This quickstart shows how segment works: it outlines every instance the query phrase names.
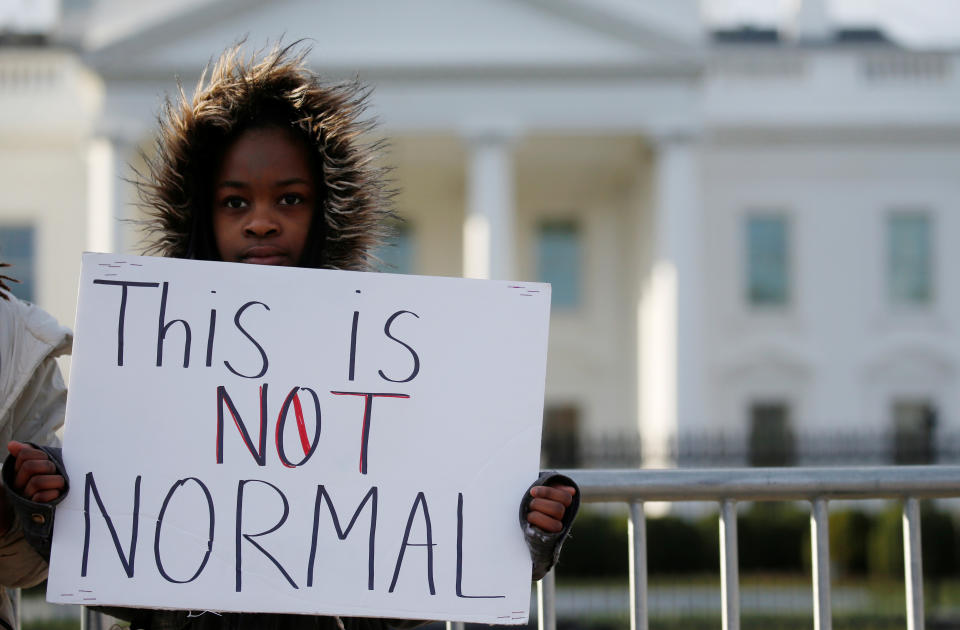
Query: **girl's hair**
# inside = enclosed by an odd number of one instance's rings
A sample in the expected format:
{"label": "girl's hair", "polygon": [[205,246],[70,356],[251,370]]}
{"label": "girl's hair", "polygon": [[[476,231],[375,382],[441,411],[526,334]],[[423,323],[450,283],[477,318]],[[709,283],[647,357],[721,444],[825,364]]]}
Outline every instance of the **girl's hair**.
{"label": "girl's hair", "polygon": [[301,266],[356,270],[370,269],[374,259],[370,252],[384,237],[383,219],[391,216],[392,191],[388,188],[384,169],[372,163],[383,143],[366,141],[361,137],[373,129],[373,122],[360,119],[369,91],[357,83],[327,84],[306,67],[305,58],[310,51],[297,43],[246,58],[239,45],[225,51],[210,69],[204,70],[192,100],[187,97],[181,85],[176,100],[167,100],[160,114],[155,156],[144,156],[148,168],[134,180],[146,215],[146,253],[182,258],[219,259],[211,226],[212,183],[225,151],[238,136],[249,129],[275,127],[289,129],[308,145],[318,198]]}
{"label": "girl's hair", "polygon": [[[0,273],[0,299],[9,300],[8,294],[11,293],[11,289],[5,282],[19,282],[14,278]],[[0,269],[12,266],[8,263],[0,262]]]}

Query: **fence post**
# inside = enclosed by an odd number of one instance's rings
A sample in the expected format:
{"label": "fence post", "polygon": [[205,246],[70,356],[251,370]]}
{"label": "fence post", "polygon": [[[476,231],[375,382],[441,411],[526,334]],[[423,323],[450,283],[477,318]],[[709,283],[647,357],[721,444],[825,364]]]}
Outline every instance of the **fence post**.
{"label": "fence post", "polygon": [[924,630],[924,613],[922,571],[922,563],[919,500],[915,497],[907,497],[904,503],[903,510],[904,559],[905,575],[907,630]]}
{"label": "fence post", "polygon": [[22,624],[21,603],[21,592],[19,588],[16,588],[0,586],[6,593],[9,602],[11,606],[11,615],[13,622],[15,628],[21,628]]}
{"label": "fence post", "polygon": [[830,560],[829,549],[829,516],[826,499],[817,498],[812,501],[811,518],[811,531],[814,601],[814,630],[832,630],[831,599]]}
{"label": "fence post", "polygon": [[643,502],[638,501],[630,503],[630,519],[628,532],[629,550],[629,566],[631,630],[647,630],[648,626],[647,593],[648,586],[647,575],[647,547],[644,506]]}
{"label": "fence post", "polygon": [[104,615],[86,606],[82,606],[81,623],[81,630],[105,630],[106,626],[105,622]]}
{"label": "fence post", "polygon": [[550,570],[537,584],[538,604],[538,630],[556,630],[556,616],[555,612],[556,596],[555,575],[554,570]]}
{"label": "fence post", "polygon": [[736,502],[730,499],[725,499],[721,502],[720,525],[721,586],[722,608],[722,630],[740,630],[740,609],[738,563]]}

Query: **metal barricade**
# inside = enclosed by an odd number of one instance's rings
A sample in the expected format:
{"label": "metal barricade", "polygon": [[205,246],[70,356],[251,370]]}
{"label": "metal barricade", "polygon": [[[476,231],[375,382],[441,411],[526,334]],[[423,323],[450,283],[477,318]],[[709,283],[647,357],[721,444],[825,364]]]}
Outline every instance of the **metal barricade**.
{"label": "metal barricade", "polygon": [[[736,503],[743,501],[807,501],[811,507],[812,584],[815,630],[830,630],[832,626],[829,547],[828,504],[829,500],[874,499],[898,499],[903,501],[903,528],[907,630],[924,630],[919,499],[960,497],[960,466],[890,466],[886,467],[815,468],[674,469],[652,470],[570,470],[562,472],[575,479],[581,487],[583,502],[625,502],[630,508],[629,537],[631,630],[648,629],[646,525],[643,506],[645,502],[711,501],[719,504],[721,596],[722,626],[724,630],[738,630],[740,626],[740,608]],[[555,630],[553,589],[541,587],[540,626],[541,630]]]}

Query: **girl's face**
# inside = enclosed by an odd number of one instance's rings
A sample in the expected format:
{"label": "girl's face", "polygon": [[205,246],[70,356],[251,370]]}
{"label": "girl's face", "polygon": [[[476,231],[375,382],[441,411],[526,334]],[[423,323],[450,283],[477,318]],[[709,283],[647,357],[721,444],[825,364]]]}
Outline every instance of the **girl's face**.
{"label": "girl's face", "polygon": [[227,148],[214,181],[212,217],[212,227],[217,248],[223,261],[273,265],[293,266],[299,263],[305,248],[318,194],[309,166],[310,162],[307,145],[290,131],[278,127],[246,130]]}

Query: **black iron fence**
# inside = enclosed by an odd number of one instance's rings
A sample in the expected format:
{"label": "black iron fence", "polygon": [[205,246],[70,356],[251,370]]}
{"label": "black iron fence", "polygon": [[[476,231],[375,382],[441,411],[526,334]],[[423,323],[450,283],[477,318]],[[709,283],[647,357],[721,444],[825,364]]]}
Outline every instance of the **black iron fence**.
{"label": "black iron fence", "polygon": [[960,431],[949,432],[943,431],[921,435],[899,431],[879,432],[855,431],[822,431],[779,435],[777,440],[758,439],[757,434],[720,432],[701,432],[677,435],[659,449],[643,443],[642,436],[629,432],[587,436],[559,435],[545,435],[542,444],[543,466],[553,468],[634,468],[650,462],[669,462],[679,467],[807,466],[848,466],[915,464],[960,464]]}

